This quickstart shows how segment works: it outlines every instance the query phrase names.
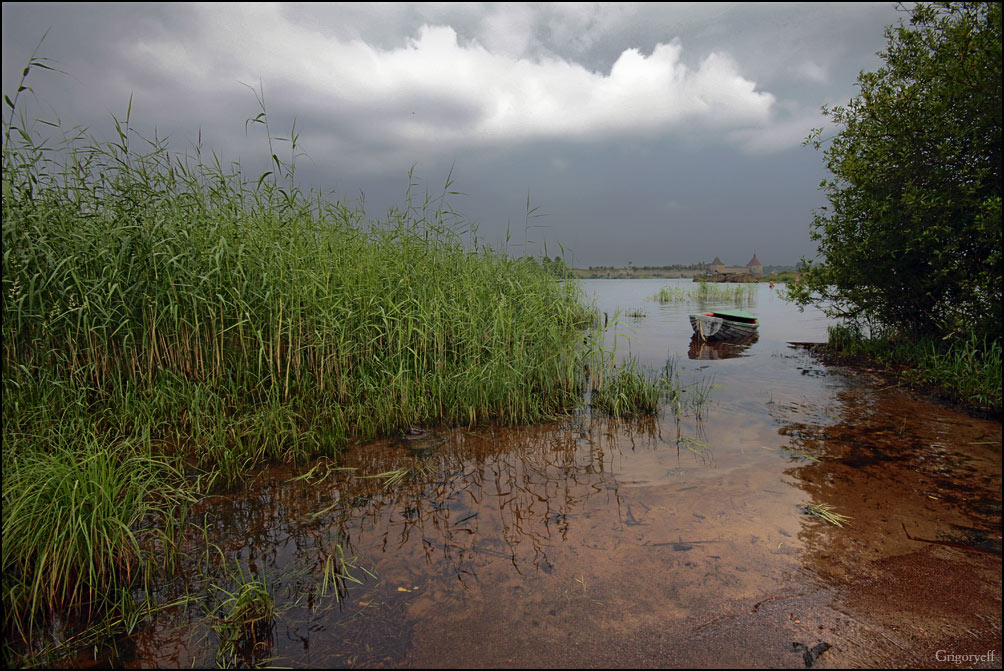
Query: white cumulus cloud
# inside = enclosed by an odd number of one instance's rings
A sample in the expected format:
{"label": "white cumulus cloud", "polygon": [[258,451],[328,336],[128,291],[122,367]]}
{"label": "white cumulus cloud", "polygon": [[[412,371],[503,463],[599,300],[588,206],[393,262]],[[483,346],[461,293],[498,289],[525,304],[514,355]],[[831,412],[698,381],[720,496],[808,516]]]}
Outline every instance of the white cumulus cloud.
{"label": "white cumulus cloud", "polygon": [[[190,44],[147,39],[136,45],[136,53],[167,74],[194,86],[231,81],[265,82],[266,87],[277,86],[296,99],[283,100],[293,110],[346,116],[362,137],[380,137],[388,147],[396,143],[445,144],[495,144],[543,139],[584,138],[676,132],[694,128],[735,130],[767,123],[776,98],[742,75],[733,59],[723,52],[711,52],[694,68],[682,62],[683,45],[678,41],[657,45],[650,54],[626,48],[608,72],[597,72],[557,56],[526,57],[526,16],[489,16],[487,21],[497,28],[498,40],[461,40],[452,26],[425,24],[401,45],[378,47],[357,39],[338,39],[317,29],[287,21],[276,5],[243,5],[237,10],[225,5],[197,5],[202,36],[192,36]],[[212,70],[213,78],[194,76]],[[197,67],[196,63],[212,63],[212,67]]]}

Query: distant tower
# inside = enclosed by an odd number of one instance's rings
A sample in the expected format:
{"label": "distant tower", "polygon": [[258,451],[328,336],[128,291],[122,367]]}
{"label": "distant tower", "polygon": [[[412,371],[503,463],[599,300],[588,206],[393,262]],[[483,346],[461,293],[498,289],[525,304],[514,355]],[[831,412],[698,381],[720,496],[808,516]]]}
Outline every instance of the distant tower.
{"label": "distant tower", "polygon": [[725,267],[723,263],[718,256],[716,256],[710,266],[710,270],[715,273],[722,273]]}
{"label": "distant tower", "polygon": [[747,265],[750,273],[756,275],[763,275],[763,266],[757,258],[756,254],[754,253],[753,257]]}

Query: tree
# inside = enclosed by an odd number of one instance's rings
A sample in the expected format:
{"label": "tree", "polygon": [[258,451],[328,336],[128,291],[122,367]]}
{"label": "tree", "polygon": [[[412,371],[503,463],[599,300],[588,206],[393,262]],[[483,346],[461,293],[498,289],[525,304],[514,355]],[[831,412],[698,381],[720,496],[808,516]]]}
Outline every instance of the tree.
{"label": "tree", "polygon": [[[913,337],[946,337],[970,331],[999,341],[1001,334],[1001,53],[1001,5],[997,3],[919,4],[911,10],[909,24],[886,28],[887,50],[879,53],[886,66],[858,77],[859,94],[844,107],[822,108],[839,130],[823,153],[831,178],[820,183],[829,204],[814,212],[811,232],[822,258],[817,262],[802,259],[802,282],[789,293],[801,307],[813,302],[834,316],[875,323]],[[825,143],[818,128],[806,141],[818,150]]]}

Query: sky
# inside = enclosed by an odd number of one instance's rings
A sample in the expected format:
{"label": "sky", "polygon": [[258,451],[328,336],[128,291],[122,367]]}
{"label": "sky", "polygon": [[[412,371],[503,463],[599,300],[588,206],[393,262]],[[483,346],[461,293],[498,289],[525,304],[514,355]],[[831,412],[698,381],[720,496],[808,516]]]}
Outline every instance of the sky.
{"label": "sky", "polygon": [[[173,151],[191,150],[196,142],[247,167],[268,162],[268,141],[260,128],[245,122],[259,113],[262,96],[273,136],[298,135],[297,182],[340,198],[364,202],[369,217],[378,220],[404,200],[411,170],[415,193],[437,197],[452,178],[450,205],[476,227],[479,241],[519,254],[561,256],[571,265],[654,266],[721,259],[727,265],[745,265],[755,253],[763,265],[790,265],[817,252],[809,234],[813,211],[826,203],[819,183],[827,177],[822,153],[802,143],[814,127],[830,129],[820,107],[846,104],[855,94],[858,73],[880,68],[886,28],[907,16],[895,3],[548,3],[306,4],[4,3],[2,7],[2,89],[13,98],[23,69],[44,34],[38,54],[63,73],[33,69],[18,105],[30,117],[85,127],[98,139],[114,133],[112,117],[124,118],[131,98],[131,126],[144,135],[166,137]],[[275,145],[288,156],[288,142]]]}

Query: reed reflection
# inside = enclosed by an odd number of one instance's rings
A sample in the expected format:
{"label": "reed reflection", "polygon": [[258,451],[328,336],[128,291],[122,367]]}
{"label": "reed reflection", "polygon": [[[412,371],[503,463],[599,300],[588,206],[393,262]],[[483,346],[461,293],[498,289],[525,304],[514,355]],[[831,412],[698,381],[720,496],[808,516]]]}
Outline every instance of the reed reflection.
{"label": "reed reflection", "polygon": [[[565,422],[533,427],[433,431],[423,440],[384,440],[346,453],[339,462],[321,458],[308,468],[278,467],[266,478],[238,493],[210,497],[194,514],[199,532],[191,534],[185,567],[188,594],[205,592],[225,580],[236,559],[249,575],[266,577],[282,609],[273,652],[277,659],[301,659],[289,646],[326,660],[341,659],[348,665],[384,664],[386,659],[364,655],[360,649],[379,641],[381,654],[397,660],[406,651],[411,617],[408,610],[418,588],[436,592],[436,609],[475,587],[487,568],[494,580],[503,566],[520,579],[547,575],[557,570],[562,548],[592,530],[599,518],[610,518],[623,529],[635,523],[634,513],[621,497],[617,466],[636,452],[676,450],[678,458],[692,453],[705,463],[711,456],[698,418],[694,438],[690,422],[664,423],[651,418],[619,420],[583,413]],[[200,658],[212,645],[193,646],[177,641],[171,664],[211,664],[212,657]],[[191,612],[176,619],[180,636],[212,637],[202,613]],[[346,662],[348,649],[362,655]],[[166,651],[164,632],[158,632],[160,646]],[[144,655],[158,656],[144,645]]]}

